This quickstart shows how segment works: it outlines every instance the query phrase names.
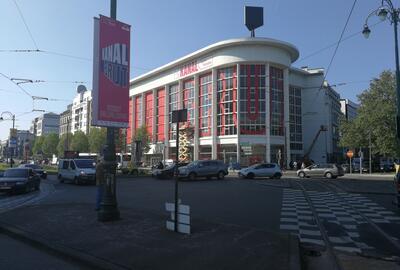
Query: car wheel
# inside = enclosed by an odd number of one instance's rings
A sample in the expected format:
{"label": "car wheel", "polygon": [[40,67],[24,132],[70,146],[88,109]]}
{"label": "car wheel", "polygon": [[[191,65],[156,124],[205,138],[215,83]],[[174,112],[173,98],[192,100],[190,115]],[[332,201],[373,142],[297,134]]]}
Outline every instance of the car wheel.
{"label": "car wheel", "polygon": [[58,177],[59,182],[62,183],[64,182],[64,180],[62,176],[62,175],[59,174]]}
{"label": "car wheel", "polygon": [[31,190],[31,188],[28,183],[25,188],[25,193],[29,193]]}
{"label": "car wheel", "polygon": [[253,179],[255,175],[253,174],[255,173],[250,173],[246,176],[248,177],[246,178]]}
{"label": "car wheel", "polygon": [[74,179],[74,183],[75,185],[79,185],[79,181],[78,177],[75,177]]}
{"label": "car wheel", "polygon": [[35,184],[35,189],[36,191],[40,190],[40,183],[36,185]]}
{"label": "car wheel", "polygon": [[225,176],[224,172],[220,171],[219,173],[218,171],[217,178],[219,180],[223,180]]}
{"label": "car wheel", "polygon": [[328,172],[325,174],[326,179],[327,178],[330,179],[334,178],[333,177],[332,173]]}
{"label": "car wheel", "polygon": [[303,172],[299,172],[298,176],[301,178],[305,178],[305,173]]}
{"label": "car wheel", "polygon": [[131,174],[136,177],[138,176],[138,169],[137,171],[136,169],[132,171]]}
{"label": "car wheel", "polygon": [[188,179],[192,181],[196,180],[196,174],[192,172],[193,173],[191,173],[188,175]]}
{"label": "car wheel", "polygon": [[210,176],[207,176],[206,179],[209,180],[213,177]]}
{"label": "car wheel", "polygon": [[275,173],[273,177],[273,178],[278,179],[280,179],[282,175],[281,173]]}

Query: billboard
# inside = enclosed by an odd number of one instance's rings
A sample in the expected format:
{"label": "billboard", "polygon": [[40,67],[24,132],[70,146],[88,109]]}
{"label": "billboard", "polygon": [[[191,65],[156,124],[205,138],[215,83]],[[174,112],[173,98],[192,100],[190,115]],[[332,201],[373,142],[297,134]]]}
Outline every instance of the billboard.
{"label": "billboard", "polygon": [[100,18],[94,18],[94,43],[93,72],[92,125],[96,126],[126,128],[129,124],[129,89],[130,55],[130,26],[105,16],[100,15]]}

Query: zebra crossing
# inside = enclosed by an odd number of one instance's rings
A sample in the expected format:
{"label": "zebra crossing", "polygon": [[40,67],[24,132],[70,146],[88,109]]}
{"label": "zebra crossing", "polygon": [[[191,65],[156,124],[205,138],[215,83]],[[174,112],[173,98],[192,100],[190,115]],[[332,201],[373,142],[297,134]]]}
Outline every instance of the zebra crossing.
{"label": "zebra crossing", "polygon": [[29,205],[37,203],[41,200],[49,195],[55,191],[55,189],[53,185],[48,183],[43,183],[42,181],[40,191],[30,192],[30,193],[12,196],[8,196],[4,195],[4,197],[0,199],[0,213],[3,213],[14,209],[25,205]]}
{"label": "zebra crossing", "polygon": [[[395,223],[400,225],[400,217],[393,212],[388,210],[367,198],[359,194],[337,193],[329,192],[306,191],[310,199],[319,221],[322,222],[326,230],[329,241],[335,250],[356,253],[361,253],[367,250],[373,250],[373,247],[363,242],[359,232],[359,225],[369,223],[365,216],[372,222],[379,225],[381,223]],[[325,248],[325,244],[320,229],[315,221],[315,217],[309,204],[304,196],[303,191],[291,189],[284,189],[281,213],[280,230],[298,235],[300,242],[304,245],[311,244],[317,247]]]}

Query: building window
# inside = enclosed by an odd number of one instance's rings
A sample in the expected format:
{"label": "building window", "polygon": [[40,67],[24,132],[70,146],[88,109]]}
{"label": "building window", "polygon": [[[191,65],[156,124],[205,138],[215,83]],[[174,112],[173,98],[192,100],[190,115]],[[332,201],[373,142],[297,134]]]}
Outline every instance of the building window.
{"label": "building window", "polygon": [[241,134],[265,135],[266,129],[266,91],[265,86],[266,74],[265,65],[240,65],[240,130]]}
{"label": "building window", "polygon": [[173,124],[172,121],[172,111],[180,109],[179,108],[179,84],[177,84],[169,87],[169,139],[171,140],[175,140],[176,138],[176,123]]}
{"label": "building window", "polygon": [[132,135],[133,119],[133,98],[129,99],[129,127],[127,128],[126,145],[131,144],[132,139]]}
{"label": "building window", "polygon": [[212,117],[211,119],[212,111],[212,75],[210,74],[199,77],[199,133],[200,137],[207,136],[211,136]]}
{"label": "building window", "polygon": [[183,83],[183,102],[184,108],[188,109],[187,110],[187,123],[189,123],[193,128],[194,124],[194,80],[188,80]]}
{"label": "building window", "polygon": [[137,96],[135,99],[135,130],[142,126],[142,98],[141,96]]}
{"label": "building window", "polygon": [[217,79],[218,77],[217,86],[217,136],[232,135],[237,134],[237,76],[236,67],[228,67],[230,68],[219,69]]}
{"label": "building window", "polygon": [[153,125],[153,93],[151,92],[145,94],[145,125],[150,138],[152,137],[153,129],[152,131]]}
{"label": "building window", "polygon": [[158,142],[161,142],[165,140],[165,135],[164,131],[165,123],[165,89],[159,89],[157,92],[157,96],[156,105],[157,103],[156,110],[156,123],[157,127],[156,132],[157,132],[157,136],[156,138]]}
{"label": "building window", "polygon": [[271,136],[283,136],[284,132],[283,130],[284,114],[284,102],[283,79],[283,70],[275,67],[270,67],[270,120]]}
{"label": "building window", "polygon": [[303,142],[302,133],[302,122],[301,99],[301,88],[290,86],[289,91],[289,117],[291,150],[302,150],[302,140]]}

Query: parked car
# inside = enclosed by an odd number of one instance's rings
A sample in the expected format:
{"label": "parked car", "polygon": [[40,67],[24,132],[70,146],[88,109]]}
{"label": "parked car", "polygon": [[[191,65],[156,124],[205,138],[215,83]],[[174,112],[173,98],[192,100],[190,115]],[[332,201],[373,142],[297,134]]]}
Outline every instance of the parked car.
{"label": "parked car", "polygon": [[95,184],[95,163],[93,159],[60,159],[58,167],[58,178],[61,183],[66,180],[73,183],[78,184],[84,183]]}
{"label": "parked car", "polygon": [[305,168],[297,171],[297,175],[301,178],[310,177],[319,177],[334,178],[338,178],[336,177],[345,175],[342,166],[332,163],[329,164],[315,164]]}
{"label": "parked car", "polygon": [[252,179],[255,177],[268,177],[273,178],[280,179],[282,175],[282,172],[279,165],[275,163],[264,163],[260,164],[255,164],[249,167],[240,170],[238,174],[240,178],[247,178]]}
{"label": "parked car", "polygon": [[32,190],[40,190],[40,183],[41,179],[39,175],[35,173],[33,169],[29,168],[10,168],[5,171],[3,177],[0,178],[0,191],[7,192],[12,194],[17,193],[29,192]]}
{"label": "parked car", "polygon": [[[152,176],[161,179],[168,179],[173,178],[175,169],[176,168],[175,163],[172,164],[163,169],[153,169],[152,172]],[[178,168],[185,166],[186,166],[190,163],[178,163]]]}
{"label": "parked car", "polygon": [[207,177],[208,180],[212,177],[217,177],[217,179],[223,179],[228,173],[227,167],[222,161],[218,160],[198,160],[191,163],[185,166],[179,168],[179,178],[187,178],[190,180],[194,180],[198,177]]}
{"label": "parked car", "polygon": [[3,177],[4,173],[5,172],[0,172],[0,177]]}
{"label": "parked car", "polygon": [[32,168],[41,178],[46,179],[47,177],[47,171],[43,169],[44,168],[40,166],[35,164],[22,164],[18,167],[23,168]]}

